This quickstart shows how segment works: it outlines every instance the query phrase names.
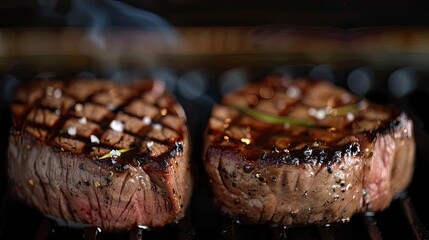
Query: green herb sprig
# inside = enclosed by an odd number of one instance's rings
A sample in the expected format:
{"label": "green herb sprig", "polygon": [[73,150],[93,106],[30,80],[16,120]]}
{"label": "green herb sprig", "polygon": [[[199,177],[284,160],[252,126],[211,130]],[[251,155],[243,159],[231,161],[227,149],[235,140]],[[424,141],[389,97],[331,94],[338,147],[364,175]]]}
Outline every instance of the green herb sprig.
{"label": "green herb sprig", "polygon": [[129,151],[133,149],[134,148],[127,148],[125,149],[113,150],[105,154],[99,158],[98,159],[100,160],[113,157],[112,152],[113,151],[118,151],[120,153],[117,157],[121,156],[119,155],[121,154]]}
{"label": "green herb sprig", "polygon": [[312,127],[317,126],[315,122],[311,120],[295,118],[284,116],[275,115],[257,110],[253,108],[243,106],[233,105],[231,107],[241,112],[254,118],[268,123],[280,125],[290,124],[291,125],[299,125]]}
{"label": "green herb sprig", "polygon": [[[267,123],[281,125],[297,125],[309,127],[318,127],[316,123],[312,120],[306,119],[294,118],[286,116],[281,116],[261,111],[250,107],[235,105],[231,105],[229,106],[249,116]],[[330,109],[326,109],[328,115],[333,116],[343,116],[349,113],[353,113],[358,111],[362,109],[363,104],[365,104],[365,100],[361,100],[354,103]]]}

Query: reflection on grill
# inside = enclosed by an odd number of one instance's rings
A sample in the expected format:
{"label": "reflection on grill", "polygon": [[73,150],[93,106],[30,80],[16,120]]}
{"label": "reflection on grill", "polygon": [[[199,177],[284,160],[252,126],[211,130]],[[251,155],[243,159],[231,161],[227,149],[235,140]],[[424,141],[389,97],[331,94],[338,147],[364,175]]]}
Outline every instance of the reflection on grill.
{"label": "reflection on grill", "polygon": [[133,240],[156,239],[175,239],[188,240],[195,239],[195,231],[191,227],[189,222],[185,219],[173,226],[167,227],[161,229],[153,230],[152,231],[143,227],[137,227],[127,233],[116,233],[104,234],[99,227],[87,227],[83,229],[69,229],[66,227],[58,227],[54,221],[47,218],[43,218],[39,226],[35,235],[35,240],[62,239],[69,238],[71,232],[76,232],[76,237],[79,233],[84,240],[109,239],[128,239]]}
{"label": "reflection on grill", "polygon": [[[210,233],[213,239],[233,240],[246,239],[270,239],[275,240],[298,239],[319,239],[323,240],[340,239],[362,239],[381,240],[384,234],[377,226],[377,215],[374,213],[367,213],[353,217],[351,221],[347,224],[339,223],[323,226],[299,227],[295,228],[264,226],[253,226],[242,224],[237,221],[221,217],[219,224],[221,227],[215,232]],[[52,220],[48,218],[42,218],[34,234],[36,240],[59,239],[72,239],[97,240],[121,239],[140,240],[151,239],[155,240],[160,239],[175,239],[182,240],[207,239],[198,237],[200,233],[192,226],[191,219],[188,212],[188,216],[180,221],[164,228],[150,230],[142,227],[136,228],[127,233],[113,233],[109,234],[103,233],[98,227],[89,227],[82,229],[71,229],[63,226],[59,226]],[[401,212],[401,216],[406,219],[407,224],[402,229],[408,231],[400,237],[406,236],[409,239],[429,239],[429,232],[420,221],[415,211],[408,194],[404,192],[397,197],[392,204],[400,206]],[[12,239],[23,235],[7,231],[9,230],[4,227],[13,227],[4,222],[2,223],[2,237],[6,237],[6,239]],[[13,199],[4,199],[2,208],[8,208],[10,214],[13,209],[9,209],[8,203]],[[25,228],[23,226],[18,229]]]}
{"label": "reflection on grill", "polygon": [[[303,239],[303,238],[327,240],[336,239],[355,239],[360,233],[364,238],[362,239],[381,240],[383,235],[378,228],[375,213],[370,212],[357,216],[349,223],[363,228],[355,228],[360,232],[348,232],[348,237],[340,236],[341,228],[346,228],[345,224],[337,223],[330,225],[309,227],[293,229],[289,229],[285,227],[270,227],[265,233],[268,237],[263,239],[281,240],[292,239]],[[410,198],[406,192],[397,197],[399,198],[392,204],[400,204],[402,208],[402,213],[407,220],[409,231],[409,236],[413,236],[417,239],[429,239],[429,232],[421,223],[415,211]],[[252,238],[241,238],[240,229],[240,225],[235,221],[231,221],[229,224],[225,225],[221,233],[222,239],[228,240],[247,239],[254,239]],[[307,236],[309,231],[311,236]],[[356,233],[355,237],[351,236]],[[290,232],[292,236],[288,236]],[[361,239],[359,236],[357,239]]]}

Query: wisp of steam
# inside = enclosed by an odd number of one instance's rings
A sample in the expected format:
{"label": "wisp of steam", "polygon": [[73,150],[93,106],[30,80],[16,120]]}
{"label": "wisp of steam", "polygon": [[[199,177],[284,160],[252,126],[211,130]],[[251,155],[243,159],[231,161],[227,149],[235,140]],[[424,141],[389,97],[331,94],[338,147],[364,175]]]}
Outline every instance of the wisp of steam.
{"label": "wisp of steam", "polygon": [[[133,73],[129,70],[125,72],[120,63],[120,58],[129,50],[130,46],[137,43],[140,46],[162,46],[163,51],[178,49],[183,46],[183,42],[174,27],[161,17],[151,12],[127,4],[119,1],[97,0],[99,1],[77,0],[62,1],[56,0],[38,0],[40,10],[43,15],[47,17],[62,20],[70,27],[83,28],[85,33],[79,43],[80,51],[84,54],[89,55],[97,60],[103,69],[101,75],[111,80],[125,82],[133,78]],[[182,77],[175,76],[168,70],[156,65],[156,61],[150,62],[153,60],[150,55],[144,56],[138,55],[139,60],[143,60],[150,75],[165,82],[167,88],[172,91],[176,91],[185,98],[192,101],[201,101],[207,104],[213,104],[214,100],[205,93],[207,80],[204,75],[194,72],[185,73]],[[133,35],[118,31],[119,35],[105,30],[112,29],[122,30],[126,29],[137,30],[141,32],[155,33],[153,35],[140,35],[136,40]],[[85,72],[77,76],[96,76],[90,73]],[[156,34],[156,38],[152,37]]]}
{"label": "wisp of steam", "polygon": [[115,1],[101,0],[97,1],[77,0],[69,0],[69,9],[64,13],[58,10],[60,4],[65,4],[58,0],[38,0],[41,13],[47,17],[55,18],[65,20],[68,26],[73,27],[83,27],[87,29],[89,38],[101,47],[106,47],[104,40],[102,31],[108,28],[114,27],[131,28],[136,28],[147,31],[155,32],[161,36],[163,41],[173,46],[179,44],[179,38],[177,34],[169,23],[159,16],[151,12],[128,5],[119,1]]}
{"label": "wisp of steam", "polygon": [[[177,49],[182,45],[179,35],[171,25],[161,17],[153,13],[127,4],[119,1],[97,0],[99,1],[75,0],[64,1],[54,0],[38,0],[39,8],[42,15],[49,18],[57,19],[66,23],[68,27],[75,28],[84,28],[84,34],[79,43],[79,48],[82,55],[88,55],[96,60],[99,67],[102,67],[101,72],[108,75],[113,80],[117,80],[124,81],[129,77],[120,65],[121,59],[125,54],[136,56],[147,65],[153,65],[155,62],[153,56],[141,54],[133,51],[133,47],[137,46],[141,49],[147,49],[150,53],[154,48],[165,51]],[[108,31],[113,29],[119,31]]]}

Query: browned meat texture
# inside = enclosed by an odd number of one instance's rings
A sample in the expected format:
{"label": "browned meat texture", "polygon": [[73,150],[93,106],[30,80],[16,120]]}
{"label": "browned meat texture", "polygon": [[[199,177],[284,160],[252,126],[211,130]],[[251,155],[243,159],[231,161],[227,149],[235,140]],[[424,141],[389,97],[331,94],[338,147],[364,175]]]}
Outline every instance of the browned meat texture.
{"label": "browned meat texture", "polygon": [[186,209],[189,204],[193,186],[190,168],[190,146],[186,118],[183,110],[172,94],[165,92],[162,82],[147,80],[138,80],[129,85],[115,83],[105,80],[80,80],[60,81],[42,80],[30,82],[18,89],[15,100],[11,106],[13,126],[10,132],[8,156],[8,171],[10,191],[14,196],[46,215],[61,219],[69,223],[76,223],[96,226],[108,232],[128,230],[138,225],[144,225],[150,227],[160,227],[183,217]]}
{"label": "browned meat texture", "polygon": [[343,89],[321,80],[309,79],[284,79],[274,76],[269,76],[263,81],[251,83],[240,90],[225,96],[221,104],[214,106],[206,131],[206,143],[204,153],[204,165],[210,181],[216,204],[222,212],[243,222],[275,224],[289,226],[330,223],[339,221],[346,222],[356,213],[366,211],[380,211],[388,207],[394,195],[404,190],[411,181],[414,165],[415,144],[413,134],[413,124],[406,114],[395,108],[381,106],[358,97]]}

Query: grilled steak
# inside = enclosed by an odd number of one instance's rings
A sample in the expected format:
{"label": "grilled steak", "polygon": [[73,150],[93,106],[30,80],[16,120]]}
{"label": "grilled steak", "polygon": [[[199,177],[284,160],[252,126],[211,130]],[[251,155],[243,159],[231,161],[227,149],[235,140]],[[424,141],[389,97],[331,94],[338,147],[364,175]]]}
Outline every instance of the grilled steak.
{"label": "grilled steak", "polygon": [[11,194],[47,216],[62,220],[69,224],[79,224],[96,226],[108,232],[116,232],[128,230],[138,225],[144,225],[150,227],[160,227],[183,217],[190,200],[192,188],[192,181],[189,161],[190,147],[186,118],[183,110],[172,94],[164,91],[164,85],[157,81],[136,81],[129,85],[120,85],[109,81],[95,80],[74,80],[70,81],[34,81],[19,88],[11,108],[13,123],[10,133],[8,155],[8,175]]}
{"label": "grilled steak", "polygon": [[404,190],[411,181],[414,165],[415,146],[412,122],[405,113],[393,107],[383,106],[361,99],[345,90],[322,80],[308,78],[289,80],[274,76],[269,76],[263,81],[251,83],[240,90],[225,96],[221,104],[214,106],[206,131],[206,144],[204,152],[204,165],[212,187],[215,203],[223,213],[247,223],[263,223],[292,226],[346,222],[356,213],[366,211],[380,211],[388,207],[394,195]]}

